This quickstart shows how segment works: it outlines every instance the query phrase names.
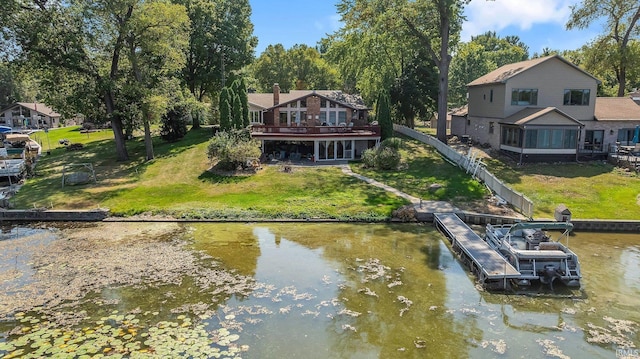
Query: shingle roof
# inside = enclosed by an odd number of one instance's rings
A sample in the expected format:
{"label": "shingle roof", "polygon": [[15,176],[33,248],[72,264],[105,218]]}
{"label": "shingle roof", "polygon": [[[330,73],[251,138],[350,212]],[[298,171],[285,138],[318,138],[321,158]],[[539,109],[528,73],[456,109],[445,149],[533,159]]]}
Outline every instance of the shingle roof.
{"label": "shingle roof", "polygon": [[595,104],[595,118],[599,121],[611,121],[622,120],[627,121],[631,120],[640,121],[640,105],[635,102],[630,97],[597,97]]}
{"label": "shingle roof", "polygon": [[14,107],[18,106],[18,105],[31,110],[36,111],[41,114],[45,116],[52,117],[60,117],[61,115],[53,110],[53,109],[42,103],[24,102],[18,102],[2,110],[5,111]]}
{"label": "shingle roof", "polygon": [[528,70],[542,63],[553,59],[557,59],[593,78],[600,83],[594,76],[581,69],[559,55],[553,55],[551,56],[543,57],[520,62],[505,65],[487,74],[476,79],[466,86],[477,86],[498,83],[504,83],[511,78]]}
{"label": "shingle roof", "polygon": [[504,119],[502,123],[506,123],[513,124],[521,126],[526,124],[551,112],[556,112],[572,121],[576,122],[576,124],[582,125],[581,122],[566,114],[555,107],[538,108],[534,107],[528,107]]}
{"label": "shingle roof", "polygon": [[[364,103],[364,100],[358,95],[347,94],[337,90],[292,90],[288,93],[280,93],[278,106],[310,96],[315,95],[341,104],[347,107],[362,110],[370,108]],[[269,109],[275,107],[273,104],[273,93],[248,93],[248,102],[265,109]]]}

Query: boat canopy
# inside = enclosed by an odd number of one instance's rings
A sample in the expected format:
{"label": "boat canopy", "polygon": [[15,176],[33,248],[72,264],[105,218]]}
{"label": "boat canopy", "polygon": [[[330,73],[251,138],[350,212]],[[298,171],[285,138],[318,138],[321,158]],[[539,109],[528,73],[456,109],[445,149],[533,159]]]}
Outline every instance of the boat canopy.
{"label": "boat canopy", "polygon": [[573,228],[573,224],[568,222],[520,222],[515,224],[509,229],[509,233],[512,233],[518,230],[527,229],[553,230],[563,230],[566,232],[570,232]]}

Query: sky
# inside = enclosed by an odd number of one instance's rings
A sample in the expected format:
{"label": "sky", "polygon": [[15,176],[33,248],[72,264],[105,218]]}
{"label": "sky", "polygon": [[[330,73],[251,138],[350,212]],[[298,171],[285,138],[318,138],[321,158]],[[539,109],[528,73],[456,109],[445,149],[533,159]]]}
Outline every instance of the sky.
{"label": "sky", "polygon": [[[493,30],[500,36],[516,35],[529,47],[530,53],[541,52],[544,47],[560,50],[571,50],[576,49],[594,39],[599,32],[604,31],[600,24],[584,30],[566,30],[565,25],[570,14],[569,6],[581,2],[577,0],[473,0],[465,9],[466,21],[463,26],[462,41],[469,41],[471,37]],[[338,1],[328,0],[309,1],[289,0],[249,0],[252,10],[252,21],[254,25],[254,32],[259,41],[256,51],[256,56],[260,55],[268,45],[281,43],[287,50],[296,44],[306,44],[313,47],[322,38],[340,28],[341,24],[335,5]]]}

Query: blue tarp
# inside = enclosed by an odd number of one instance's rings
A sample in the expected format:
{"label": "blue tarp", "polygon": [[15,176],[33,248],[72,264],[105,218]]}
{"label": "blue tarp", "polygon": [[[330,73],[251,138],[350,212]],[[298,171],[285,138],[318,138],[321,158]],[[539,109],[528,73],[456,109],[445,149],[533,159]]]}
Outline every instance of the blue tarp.
{"label": "blue tarp", "polygon": [[10,127],[4,126],[0,126],[0,133],[10,133],[14,130]]}
{"label": "blue tarp", "polygon": [[637,125],[635,128],[634,136],[632,140],[632,143],[635,144],[639,142],[640,142],[639,138],[640,136],[640,125]]}

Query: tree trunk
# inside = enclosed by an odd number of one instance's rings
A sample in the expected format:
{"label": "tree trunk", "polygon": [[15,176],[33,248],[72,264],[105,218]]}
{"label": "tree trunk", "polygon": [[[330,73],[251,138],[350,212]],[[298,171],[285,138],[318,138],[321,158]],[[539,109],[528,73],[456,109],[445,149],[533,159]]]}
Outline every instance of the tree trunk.
{"label": "tree trunk", "polygon": [[151,134],[150,125],[149,115],[148,114],[144,116],[144,126],[145,138],[146,160],[148,161],[154,159],[154,153]]}
{"label": "tree trunk", "polygon": [[450,60],[450,56],[448,53],[448,49],[450,25],[450,20],[448,14],[443,14],[443,9],[440,12],[440,32],[441,36],[440,57],[439,61],[437,64],[439,72],[438,93],[438,116],[436,133],[437,138],[440,142],[447,143],[447,123],[448,101],[448,76]]}
{"label": "tree trunk", "polygon": [[626,66],[622,63],[620,69],[618,76],[618,81],[619,83],[617,96],[620,97],[624,97],[626,88]]}
{"label": "tree trunk", "polygon": [[129,157],[127,149],[125,143],[125,138],[123,132],[123,126],[122,121],[118,115],[114,113],[114,109],[113,94],[109,91],[107,91],[104,96],[104,99],[107,112],[110,118],[111,125],[114,133],[114,137],[116,146],[116,155],[118,161],[128,161]]}
{"label": "tree trunk", "polygon": [[200,120],[200,116],[201,112],[199,111],[197,111],[193,117],[192,115],[192,129],[199,129],[201,126]]}

